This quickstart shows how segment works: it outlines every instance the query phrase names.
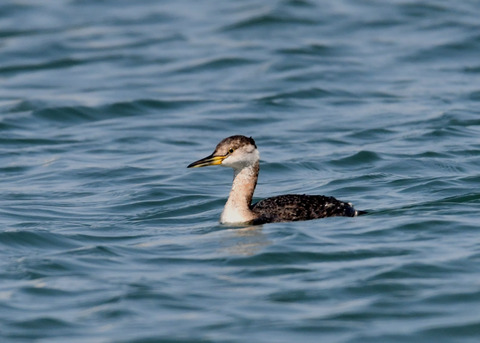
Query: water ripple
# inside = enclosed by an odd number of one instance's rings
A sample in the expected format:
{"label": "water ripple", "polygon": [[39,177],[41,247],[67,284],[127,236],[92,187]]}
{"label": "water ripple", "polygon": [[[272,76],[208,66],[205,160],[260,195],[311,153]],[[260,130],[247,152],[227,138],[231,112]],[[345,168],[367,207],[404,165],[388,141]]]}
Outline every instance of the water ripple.
{"label": "water ripple", "polygon": [[[480,333],[478,310],[480,253],[478,227],[480,168],[478,62],[479,43],[477,7],[471,2],[319,2],[304,0],[221,2],[94,1],[44,2],[4,0],[0,5],[0,81],[0,213],[1,231],[0,342],[141,342],[178,341],[237,342],[476,342]],[[253,135],[261,154],[261,173],[254,199],[289,193],[326,194],[353,203],[370,214],[356,218],[338,218],[248,227],[231,227],[217,223],[231,186],[232,171],[219,168],[186,169],[187,164],[210,153],[222,138],[235,134]]]}

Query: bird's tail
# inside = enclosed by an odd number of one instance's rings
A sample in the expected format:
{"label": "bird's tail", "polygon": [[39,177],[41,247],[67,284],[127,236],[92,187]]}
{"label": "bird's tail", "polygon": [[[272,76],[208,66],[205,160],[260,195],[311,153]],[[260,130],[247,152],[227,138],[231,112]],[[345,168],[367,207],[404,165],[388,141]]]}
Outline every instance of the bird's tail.
{"label": "bird's tail", "polygon": [[358,216],[368,214],[368,212],[366,211],[356,210],[355,212],[355,216]]}

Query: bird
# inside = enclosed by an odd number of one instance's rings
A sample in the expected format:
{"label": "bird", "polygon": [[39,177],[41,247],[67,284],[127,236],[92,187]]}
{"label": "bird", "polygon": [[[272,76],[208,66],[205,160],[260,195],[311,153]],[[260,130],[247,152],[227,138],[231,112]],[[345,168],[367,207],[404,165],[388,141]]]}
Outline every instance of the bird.
{"label": "bird", "polygon": [[338,200],[330,196],[298,194],[281,195],[267,198],[251,204],[258,178],[259,170],[260,155],[255,142],[253,138],[240,135],[233,135],[222,140],[216,147],[212,154],[188,165],[187,168],[194,168],[218,165],[233,168],[234,176],[232,187],[227,201],[220,217],[220,224],[233,224],[256,225],[270,223],[299,221],[338,216],[352,217],[367,213],[363,211],[358,211],[349,203]]}

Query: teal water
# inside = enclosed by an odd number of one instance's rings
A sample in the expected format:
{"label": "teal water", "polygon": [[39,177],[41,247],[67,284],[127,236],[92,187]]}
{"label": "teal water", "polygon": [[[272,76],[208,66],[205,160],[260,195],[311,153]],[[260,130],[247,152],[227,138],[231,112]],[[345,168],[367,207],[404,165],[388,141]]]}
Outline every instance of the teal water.
{"label": "teal water", "polygon": [[[0,342],[305,342],[478,342],[480,338],[480,109],[480,7],[476,1],[350,1],[320,2],[303,0],[251,1],[6,1],[0,4],[0,323]],[[371,214],[356,218],[337,218],[239,228],[219,225],[218,220],[230,187],[232,171],[222,168],[185,169],[188,164],[210,153],[219,140],[233,134],[253,135],[261,152],[261,175],[254,199],[289,193],[327,194],[350,202]]]}

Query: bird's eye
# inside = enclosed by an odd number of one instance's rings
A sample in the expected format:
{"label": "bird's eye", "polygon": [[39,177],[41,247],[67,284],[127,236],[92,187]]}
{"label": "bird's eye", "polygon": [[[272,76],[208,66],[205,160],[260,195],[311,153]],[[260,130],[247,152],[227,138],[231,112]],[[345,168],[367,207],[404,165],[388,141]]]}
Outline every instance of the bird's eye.
{"label": "bird's eye", "polygon": [[230,153],[230,154],[234,152],[234,149],[230,148],[228,152]]}

